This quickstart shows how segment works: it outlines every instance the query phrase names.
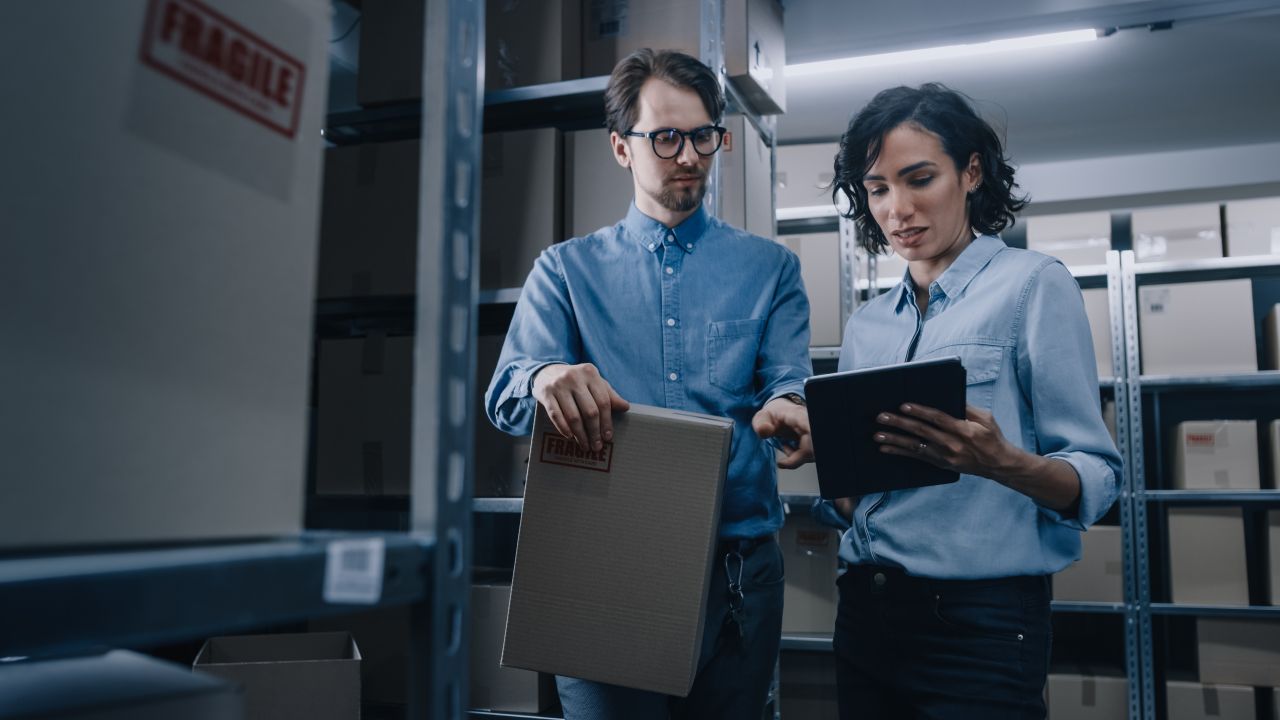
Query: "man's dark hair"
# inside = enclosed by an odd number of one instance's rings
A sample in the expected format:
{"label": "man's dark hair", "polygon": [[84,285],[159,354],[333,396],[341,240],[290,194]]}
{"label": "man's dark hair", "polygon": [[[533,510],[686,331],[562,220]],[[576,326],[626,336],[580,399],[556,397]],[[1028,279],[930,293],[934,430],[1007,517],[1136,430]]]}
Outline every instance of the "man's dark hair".
{"label": "man's dark hair", "polygon": [[717,78],[710,68],[694,57],[677,51],[643,48],[634,52],[619,62],[612,72],[605,94],[606,123],[609,130],[620,133],[632,129],[638,115],[638,99],[641,88],[649,78],[658,78],[673,86],[692,90],[698,94],[712,122],[719,121],[724,111],[725,99]]}
{"label": "man's dark hair", "polygon": [[853,117],[841,139],[834,163],[833,202],[842,193],[849,202],[849,209],[843,216],[854,220],[860,232],[860,243],[868,252],[883,253],[889,244],[869,210],[863,178],[878,158],[885,136],[900,125],[909,124],[937,135],[945,152],[953,161],[958,171],[963,171],[974,152],[978,156],[982,177],[980,186],[968,196],[969,225],[982,234],[998,233],[1015,222],[1015,214],[1026,206],[1027,196],[1014,196],[1014,170],[1005,157],[1001,141],[991,125],[976,113],[967,97],[939,83],[929,83],[916,88],[902,86],[881,91]]}

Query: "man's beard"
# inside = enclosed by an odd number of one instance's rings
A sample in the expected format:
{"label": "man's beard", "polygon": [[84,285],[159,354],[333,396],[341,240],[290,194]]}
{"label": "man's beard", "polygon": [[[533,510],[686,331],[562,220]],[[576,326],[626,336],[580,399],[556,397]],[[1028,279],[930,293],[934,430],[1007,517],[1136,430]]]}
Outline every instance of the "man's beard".
{"label": "man's beard", "polygon": [[[662,207],[673,212],[686,212],[697,208],[703,200],[706,190],[706,176],[702,175],[696,184],[688,188],[680,188],[670,184],[665,184],[655,198]],[[679,174],[689,174],[685,172]]]}

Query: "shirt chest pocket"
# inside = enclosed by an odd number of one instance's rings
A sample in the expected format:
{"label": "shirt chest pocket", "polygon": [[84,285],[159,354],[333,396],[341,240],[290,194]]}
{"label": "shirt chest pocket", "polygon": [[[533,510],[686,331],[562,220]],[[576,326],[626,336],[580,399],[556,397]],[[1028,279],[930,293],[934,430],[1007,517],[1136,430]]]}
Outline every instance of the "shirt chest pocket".
{"label": "shirt chest pocket", "polygon": [[966,371],[966,403],[985,410],[992,410],[996,382],[1000,377],[1005,349],[1002,345],[978,343],[959,343],[937,348],[929,353],[929,357],[959,356]]}
{"label": "shirt chest pocket", "polygon": [[706,347],[706,357],[709,381],[713,386],[734,394],[745,394],[753,389],[755,366],[764,327],[764,319],[752,319],[717,321],[709,323]]}

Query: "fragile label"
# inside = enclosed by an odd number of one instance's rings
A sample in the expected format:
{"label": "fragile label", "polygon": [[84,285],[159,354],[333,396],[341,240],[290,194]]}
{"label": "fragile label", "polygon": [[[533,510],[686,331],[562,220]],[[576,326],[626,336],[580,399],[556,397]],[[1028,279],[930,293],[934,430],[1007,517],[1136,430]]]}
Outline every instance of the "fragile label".
{"label": "fragile label", "polygon": [[582,447],[575,441],[551,432],[545,432],[542,437],[540,447],[540,460],[544,463],[575,467],[608,473],[611,467],[613,443],[605,441],[600,451],[591,451]]}
{"label": "fragile label", "polygon": [[377,604],[381,598],[385,559],[385,544],[382,537],[333,541],[328,544],[323,590],[323,597],[326,602],[337,604]]}
{"label": "fragile label", "polygon": [[237,23],[196,0],[150,0],[142,41],[141,56],[146,65],[209,98],[289,138],[297,133],[306,72],[303,64]]}
{"label": "fragile label", "polygon": [[797,530],[795,534],[796,545],[801,547],[814,548],[825,548],[829,546],[832,538],[832,533],[824,529],[822,530]]}
{"label": "fragile label", "polygon": [[1215,447],[1216,441],[1216,433],[1186,433],[1186,442],[1189,447],[1211,448]]}

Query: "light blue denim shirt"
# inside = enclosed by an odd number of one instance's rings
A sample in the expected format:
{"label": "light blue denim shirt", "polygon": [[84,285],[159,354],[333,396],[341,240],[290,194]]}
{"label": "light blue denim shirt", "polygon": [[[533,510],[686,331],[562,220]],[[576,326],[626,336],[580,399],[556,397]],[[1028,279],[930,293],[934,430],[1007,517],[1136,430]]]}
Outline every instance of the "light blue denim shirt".
{"label": "light blue denim shirt", "polygon": [[777,495],[774,450],[751,429],[752,416],[769,400],[789,392],[803,394],[803,381],[810,375],[808,308],[796,256],[782,245],[736,229],[712,217],[702,207],[673,230],[646,216],[632,205],[625,219],[616,225],[550,247],[541,254],[525,284],[485,399],[488,417],[500,430],[519,435],[531,433],[537,403],[531,395],[531,380],[537,371],[549,363],[592,363],[623,398],[631,402],[699,412],[733,419],[735,424],[721,515],[721,538],[750,538],[772,533],[782,525],[783,511]]}
{"label": "light blue denim shirt", "polygon": [[1117,498],[1122,460],[1101,418],[1095,357],[1081,293],[1069,271],[1056,259],[1031,251],[1008,248],[998,237],[979,236],[929,288],[928,312],[921,318],[909,272],[898,286],[866,303],[848,320],[839,365],[843,371],[953,355],[961,357],[967,373],[967,403],[991,411],[1007,440],[1025,451],[1068,462],[1079,476],[1081,488],[1077,515],[1070,519],[991,479],[966,474],[952,484],[862,496],[854,512],[852,527],[843,536],[839,555],[848,562],[900,566],[913,575],[941,579],[972,579],[1049,574],[1061,570],[1080,556],[1080,532],[1098,520]]}

